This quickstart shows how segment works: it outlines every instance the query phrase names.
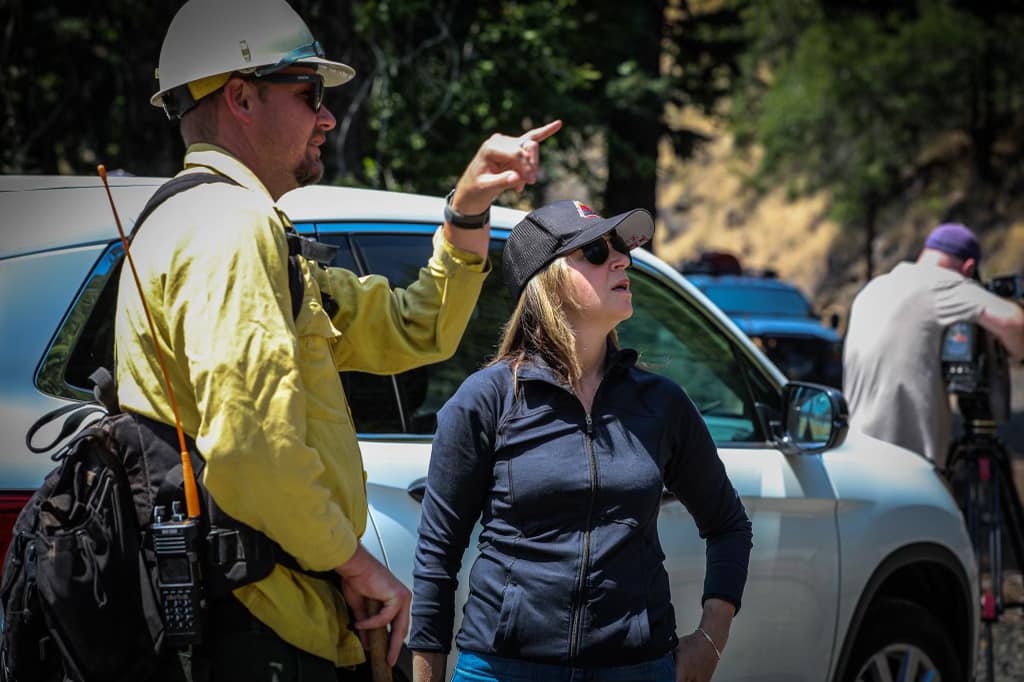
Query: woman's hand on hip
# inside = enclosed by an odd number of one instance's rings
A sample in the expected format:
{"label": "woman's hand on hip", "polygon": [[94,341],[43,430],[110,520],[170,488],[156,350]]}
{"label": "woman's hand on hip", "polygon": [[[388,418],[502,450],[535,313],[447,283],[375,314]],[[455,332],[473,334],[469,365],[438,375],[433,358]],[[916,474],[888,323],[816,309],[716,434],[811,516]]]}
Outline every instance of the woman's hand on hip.
{"label": "woman's hand on hip", "polygon": [[716,653],[710,644],[700,632],[696,631],[681,638],[675,652],[676,682],[710,682],[717,666],[718,660]]}

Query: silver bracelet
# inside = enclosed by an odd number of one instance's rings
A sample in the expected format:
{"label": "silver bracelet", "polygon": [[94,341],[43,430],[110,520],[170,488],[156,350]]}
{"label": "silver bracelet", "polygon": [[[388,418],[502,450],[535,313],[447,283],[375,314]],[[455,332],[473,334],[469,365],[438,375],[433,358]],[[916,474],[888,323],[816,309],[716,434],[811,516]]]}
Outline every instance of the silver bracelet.
{"label": "silver bracelet", "polygon": [[712,638],[699,624],[696,628],[696,631],[701,633],[708,642],[712,647],[716,655],[717,660],[721,660],[721,653]]}

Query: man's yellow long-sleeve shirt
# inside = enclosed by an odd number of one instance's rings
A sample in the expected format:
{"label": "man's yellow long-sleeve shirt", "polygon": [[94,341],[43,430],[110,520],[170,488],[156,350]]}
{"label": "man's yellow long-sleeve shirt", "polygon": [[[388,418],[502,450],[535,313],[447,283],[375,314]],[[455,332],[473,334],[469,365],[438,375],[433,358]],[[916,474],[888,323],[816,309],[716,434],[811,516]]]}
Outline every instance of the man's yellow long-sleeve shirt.
{"label": "man's yellow long-sleeve shirt", "polygon": [[[306,569],[328,571],[346,562],[356,550],[367,519],[365,474],[349,407],[338,374],[340,370],[395,373],[449,357],[458,346],[486,275],[486,262],[477,255],[455,249],[437,231],[434,254],[411,287],[393,290],[382,276],[361,277],[340,268],[323,269],[301,258],[305,287],[300,314],[293,320],[287,268],[286,219],[256,175],[226,151],[210,145],[194,145],[186,152],[185,170],[215,171],[239,184],[204,184],[169,199],[147,219],[131,246],[186,432],[193,437],[206,462],[202,480],[221,509],[276,541]],[[363,650],[348,626],[348,614],[340,593],[327,583],[277,565],[267,579],[236,589],[234,595],[258,618],[290,643],[342,666],[362,662]],[[128,267],[121,275],[116,322],[118,396],[122,407],[169,424],[175,423],[148,325]],[[321,306],[321,289],[334,298],[340,309],[331,319]]]}

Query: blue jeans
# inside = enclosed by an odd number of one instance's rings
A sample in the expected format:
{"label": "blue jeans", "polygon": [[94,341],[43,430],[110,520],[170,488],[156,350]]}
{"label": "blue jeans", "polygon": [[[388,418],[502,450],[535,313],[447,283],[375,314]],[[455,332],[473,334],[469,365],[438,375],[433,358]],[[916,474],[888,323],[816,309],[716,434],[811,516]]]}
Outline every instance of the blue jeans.
{"label": "blue jeans", "polygon": [[580,668],[564,665],[535,663],[460,650],[452,682],[675,682],[675,672],[674,659],[671,653],[655,660],[628,666]]}

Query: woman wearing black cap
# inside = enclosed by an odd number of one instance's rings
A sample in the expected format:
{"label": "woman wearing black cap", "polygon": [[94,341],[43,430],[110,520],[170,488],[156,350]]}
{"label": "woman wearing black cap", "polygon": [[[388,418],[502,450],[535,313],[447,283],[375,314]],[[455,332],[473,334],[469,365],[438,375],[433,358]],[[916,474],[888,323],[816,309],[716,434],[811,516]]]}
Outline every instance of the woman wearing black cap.
{"label": "woman wearing black cap", "polygon": [[[460,651],[454,681],[709,681],[727,641],[731,621],[741,602],[751,544],[751,525],[697,409],[678,384],[636,367],[637,353],[618,348],[615,326],[633,314],[629,282],[630,250],[650,240],[654,225],[649,213],[639,209],[605,220],[578,201],[561,201],[534,211],[513,229],[503,255],[504,280],[518,305],[505,328],[497,355],[490,365],[470,376],[438,414],[416,555],[411,638],[415,682],[441,681],[452,637],[456,579],[474,525],[481,516],[480,555],[470,570],[468,597],[456,643]],[[679,640],[656,527],[664,486],[687,506],[708,546],[702,614],[699,628]]]}

